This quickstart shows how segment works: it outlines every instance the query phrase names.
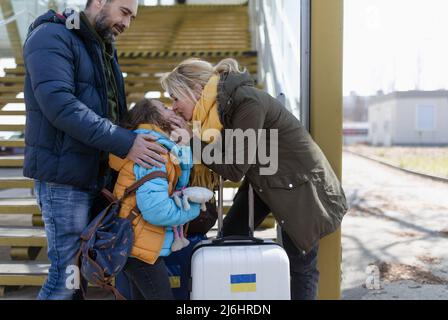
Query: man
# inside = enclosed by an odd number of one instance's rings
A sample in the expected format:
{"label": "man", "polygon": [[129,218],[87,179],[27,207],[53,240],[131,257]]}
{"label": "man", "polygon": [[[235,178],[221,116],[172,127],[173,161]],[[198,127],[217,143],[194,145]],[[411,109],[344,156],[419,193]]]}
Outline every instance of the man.
{"label": "man", "polygon": [[113,183],[108,166],[108,154],[111,153],[123,158],[127,158],[146,167],[159,164],[154,159],[164,163],[164,159],[154,152],[165,153],[163,149],[149,141],[153,137],[146,135],[138,135],[117,126],[127,114],[123,79],[113,44],[116,38],[127,29],[137,14],[138,0],[88,0],[85,11],[79,14],[79,26],[69,27],[68,21],[73,21],[74,12],[61,15],[51,11],[38,18],[30,27],[28,36],[24,46],[24,58],[26,70],[25,87],[26,121],[24,175],[34,179],[37,199],[42,212],[48,243],[48,254],[51,264],[48,278],[37,299],[71,299],[82,298],[77,286],[67,279],[80,245],[80,235],[89,222],[89,214],[100,189]]}

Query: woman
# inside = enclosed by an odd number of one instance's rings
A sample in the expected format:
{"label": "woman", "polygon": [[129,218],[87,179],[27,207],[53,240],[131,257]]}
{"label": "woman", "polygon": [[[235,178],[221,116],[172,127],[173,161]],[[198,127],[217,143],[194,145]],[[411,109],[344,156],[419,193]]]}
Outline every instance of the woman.
{"label": "woman", "polygon": [[[278,141],[274,141],[274,146],[278,146],[277,171],[269,176],[261,174],[264,164],[257,156],[255,164],[247,160],[229,164],[205,163],[209,169],[229,180],[238,181],[245,177],[224,222],[224,235],[246,235],[248,231],[248,184],[253,185],[255,192],[255,226],[259,225],[271,211],[282,228],[283,244],[290,261],[292,299],[316,299],[319,274],[317,267],[317,256],[319,240],[337,230],[347,210],[346,199],[339,181],[323,153],[300,122],[275,99],[268,94],[256,88],[249,74],[240,70],[237,61],[227,58],[215,66],[203,60],[190,59],[181,63],[171,72],[164,75],[161,81],[162,86],[170,95],[173,101],[173,109],[180,117],[171,116],[171,121],[174,125],[191,131],[186,121],[200,123],[202,132],[192,138],[192,146],[199,142],[203,150],[216,141],[208,138],[205,130],[212,129],[222,131],[223,129],[259,130],[263,129],[274,130],[278,133]],[[273,143],[267,139],[258,139],[255,145],[248,143],[233,145],[234,141],[225,141],[223,152],[227,159],[231,159],[236,155],[247,154]],[[211,175],[209,171],[203,169],[202,173],[205,177]],[[213,176],[203,179],[214,180]],[[233,155],[225,154],[233,150]],[[196,157],[198,152],[194,150]]]}

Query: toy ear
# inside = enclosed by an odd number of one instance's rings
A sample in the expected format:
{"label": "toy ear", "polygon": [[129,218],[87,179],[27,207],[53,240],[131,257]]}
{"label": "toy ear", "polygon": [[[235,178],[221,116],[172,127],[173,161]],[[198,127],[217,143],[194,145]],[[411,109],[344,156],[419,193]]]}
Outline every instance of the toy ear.
{"label": "toy ear", "polygon": [[183,200],[183,204],[184,210],[188,210],[186,211],[190,210],[191,207],[190,206],[188,201],[188,197],[184,195]]}
{"label": "toy ear", "polygon": [[182,208],[182,204],[180,199],[178,195],[176,193],[173,197],[176,205],[178,206],[176,207]]}

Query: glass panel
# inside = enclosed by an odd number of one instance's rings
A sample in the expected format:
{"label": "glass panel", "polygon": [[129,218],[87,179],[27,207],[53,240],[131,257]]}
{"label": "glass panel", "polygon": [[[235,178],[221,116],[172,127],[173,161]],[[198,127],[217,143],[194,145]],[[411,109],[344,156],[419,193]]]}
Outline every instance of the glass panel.
{"label": "glass panel", "polygon": [[303,64],[307,63],[307,59],[303,59],[304,52],[308,51],[308,42],[303,41],[309,38],[308,29],[303,29],[303,13],[309,1],[305,0],[280,0],[276,1],[264,0],[254,0],[259,6],[251,6],[252,10],[257,10],[251,15],[259,18],[252,22],[257,24],[257,28],[251,28],[257,32],[251,36],[258,38],[255,42],[259,56],[260,74],[260,82],[271,95],[276,96],[282,93],[286,96],[286,106],[298,119],[307,118],[309,106],[308,102],[308,90],[302,86],[308,83],[309,75],[304,73],[309,69]]}

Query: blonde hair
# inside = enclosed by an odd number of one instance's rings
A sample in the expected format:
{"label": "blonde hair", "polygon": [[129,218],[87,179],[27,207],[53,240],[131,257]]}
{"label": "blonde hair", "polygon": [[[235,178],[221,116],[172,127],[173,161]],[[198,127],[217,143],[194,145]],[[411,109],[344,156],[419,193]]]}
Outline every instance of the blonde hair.
{"label": "blonde hair", "polygon": [[163,75],[161,79],[161,86],[166,91],[177,98],[189,99],[194,102],[197,102],[194,92],[195,86],[198,85],[204,88],[212,76],[213,74],[236,73],[243,73],[247,70],[240,70],[240,66],[236,60],[230,58],[224,59],[214,66],[210,62],[195,58],[191,58],[182,62],[172,71]]}

